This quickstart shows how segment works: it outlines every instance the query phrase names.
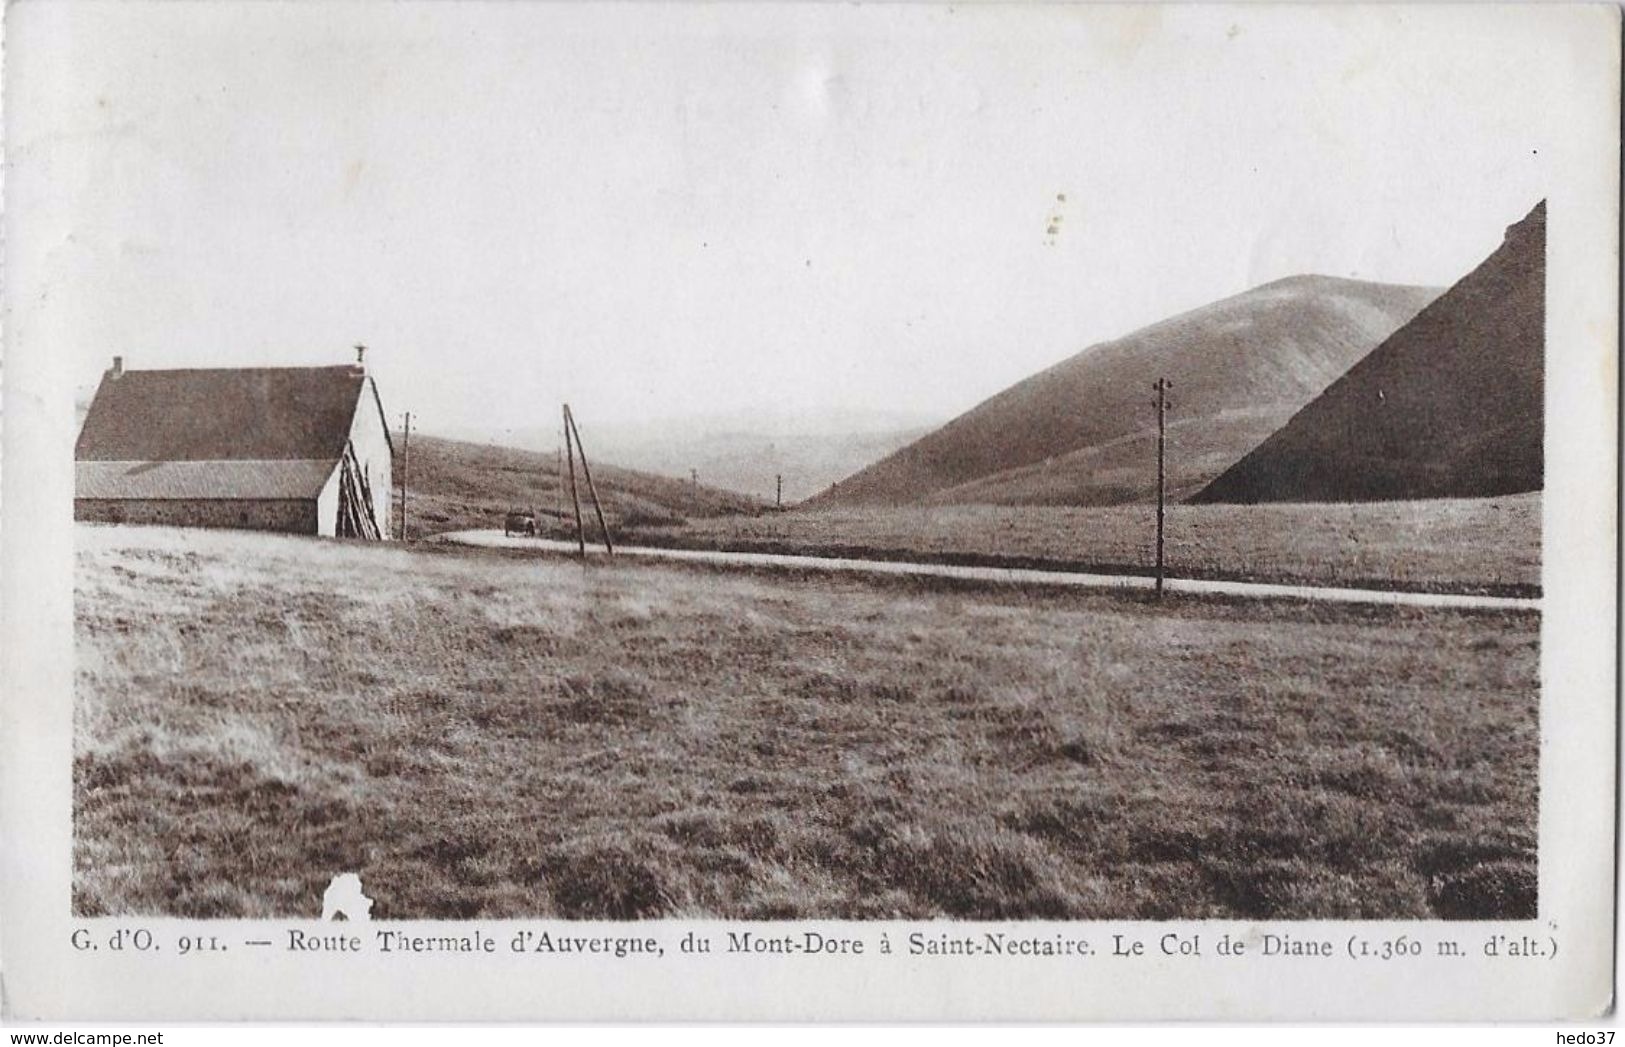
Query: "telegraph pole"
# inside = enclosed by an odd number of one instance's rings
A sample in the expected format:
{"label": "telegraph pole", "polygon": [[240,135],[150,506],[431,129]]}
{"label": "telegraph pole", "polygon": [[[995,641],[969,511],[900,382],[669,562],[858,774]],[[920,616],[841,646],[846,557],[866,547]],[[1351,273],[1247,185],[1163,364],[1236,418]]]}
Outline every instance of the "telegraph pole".
{"label": "telegraph pole", "polygon": [[404,416],[403,459],[403,468],[400,534],[403,542],[407,540],[408,497],[410,472],[410,441],[412,414],[409,410]]}
{"label": "telegraph pole", "polygon": [[[574,437],[575,452],[579,454],[583,471],[606,548],[606,553],[612,556],[614,551],[610,534],[592,476],[578,428],[568,404],[563,408],[564,422],[568,428],[567,437],[572,433]],[[578,528],[580,517],[577,509]],[[586,555],[582,544],[582,556]]]}
{"label": "telegraph pole", "polygon": [[782,474],[776,474],[776,508],[782,509]]}
{"label": "telegraph pole", "polygon": [[1165,530],[1165,491],[1166,475],[1165,464],[1167,392],[1171,387],[1171,382],[1163,376],[1153,384],[1158,398],[1155,402],[1157,410],[1157,503],[1156,526],[1156,593],[1159,598],[1163,595],[1165,582],[1164,536]]}
{"label": "telegraph pole", "polygon": [[574,512],[579,555],[584,561],[586,555],[585,548],[584,527],[582,521],[575,470],[575,454],[571,432],[569,406],[564,404],[562,418],[564,431],[565,449],[569,471],[569,492]]}

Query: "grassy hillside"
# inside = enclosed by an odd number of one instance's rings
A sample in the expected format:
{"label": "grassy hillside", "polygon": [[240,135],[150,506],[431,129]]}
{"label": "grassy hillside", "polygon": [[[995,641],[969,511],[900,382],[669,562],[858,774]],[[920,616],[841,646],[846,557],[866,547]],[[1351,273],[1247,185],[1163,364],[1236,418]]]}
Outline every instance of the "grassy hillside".
{"label": "grassy hillside", "polygon": [[[1541,575],[1541,498],[1533,494],[1500,499],[1415,501],[1398,503],[1226,506],[1173,505],[1168,510],[1166,556],[1170,572],[1189,577],[1519,595],[1539,593]],[[655,545],[847,557],[1143,573],[1154,563],[1155,511],[1144,505],[1077,508],[933,505],[796,511],[758,516],[695,520],[683,526],[638,528],[626,534],[629,541]]]}
{"label": "grassy hillside", "polygon": [[[411,479],[408,534],[415,537],[452,530],[501,527],[507,510],[535,508],[540,524],[558,531],[563,526],[558,518],[562,509],[574,534],[566,479],[561,487],[556,455],[413,434],[410,445]],[[596,460],[588,460],[612,529],[637,524],[680,522],[686,518],[757,512],[764,503],[737,493],[615,467]],[[596,522],[578,462],[578,487],[589,535],[595,533]],[[395,478],[397,506],[405,465],[400,434],[396,434]]]}
{"label": "grassy hillside", "polygon": [[579,563],[250,534],[84,526],[79,529],[74,795],[75,913],[314,918],[333,874],[359,872],[378,918],[567,917],[1532,918],[1536,912],[1537,616],[1113,596],[707,572],[625,563]]}
{"label": "grassy hillside", "polygon": [[1089,349],[1002,392],[938,430],[819,495],[811,504],[822,506],[908,503],[931,500],[956,503],[1106,505],[1155,496],[1153,380],[1164,375],[1174,382],[1172,422],[1178,427],[1169,462],[1171,490],[1176,497],[1197,491],[1260,442],[1432,299],[1438,290],[1309,276],[1277,281]]}
{"label": "grassy hillside", "polygon": [[1362,500],[1499,495],[1540,489],[1543,478],[1544,380],[1545,203],[1509,229],[1502,247],[1339,379],[1284,426],[1200,493],[1199,500],[1224,502]]}

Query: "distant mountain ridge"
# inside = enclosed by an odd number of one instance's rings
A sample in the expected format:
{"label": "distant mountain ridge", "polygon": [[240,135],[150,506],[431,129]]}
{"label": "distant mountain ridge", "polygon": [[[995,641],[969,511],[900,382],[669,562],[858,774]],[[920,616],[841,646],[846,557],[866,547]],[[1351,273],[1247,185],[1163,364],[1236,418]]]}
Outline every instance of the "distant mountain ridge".
{"label": "distant mountain ridge", "polygon": [[873,461],[930,432],[929,427],[876,433],[780,435],[748,432],[712,434],[695,442],[663,447],[654,443],[640,446],[619,445],[611,449],[617,462],[643,471],[681,477],[694,469],[704,483],[773,501],[776,493],[776,479],[783,476],[783,498],[787,505],[811,496],[866,462]]}
{"label": "distant mountain ridge", "polygon": [[1162,375],[1172,379],[1174,409],[1170,416],[1169,492],[1177,498],[1196,492],[1249,451],[1439,294],[1439,289],[1374,283],[1324,276],[1285,278],[1159,322],[1116,340],[1095,345],[999,393],[935,431],[826,490],[808,503],[813,506],[920,503],[1107,505],[1155,497],[1155,411],[1151,405],[1153,380]]}
{"label": "distant mountain ridge", "polygon": [[1543,477],[1546,208],[1544,200],[1506,231],[1503,243],[1487,259],[1353,367],[1267,439],[1197,495],[1201,502],[1352,501],[1507,495],[1542,489]]}
{"label": "distant mountain ridge", "polygon": [[[697,472],[700,483],[773,503],[777,478],[783,476],[785,505],[803,500],[867,464],[928,433],[934,426],[909,413],[850,411],[807,413],[761,412],[649,420],[634,424],[609,422],[585,425],[583,435],[590,453],[627,468],[687,481]],[[551,453],[558,440],[557,433],[534,428],[492,434],[499,443]],[[453,434],[474,440],[474,434]]]}

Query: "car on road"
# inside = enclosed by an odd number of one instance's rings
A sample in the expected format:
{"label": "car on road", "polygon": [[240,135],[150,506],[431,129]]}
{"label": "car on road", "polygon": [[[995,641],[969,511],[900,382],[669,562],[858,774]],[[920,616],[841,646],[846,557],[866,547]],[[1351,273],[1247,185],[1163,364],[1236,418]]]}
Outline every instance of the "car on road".
{"label": "car on road", "polygon": [[507,513],[504,522],[504,533],[506,537],[516,534],[531,536],[537,535],[537,525],[534,513],[515,510]]}

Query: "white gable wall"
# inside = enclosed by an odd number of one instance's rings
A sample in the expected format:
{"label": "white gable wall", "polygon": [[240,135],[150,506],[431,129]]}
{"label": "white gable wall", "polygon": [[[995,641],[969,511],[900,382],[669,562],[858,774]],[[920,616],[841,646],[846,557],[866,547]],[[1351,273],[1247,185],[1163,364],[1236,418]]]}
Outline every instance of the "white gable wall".
{"label": "white gable wall", "polygon": [[339,497],[340,475],[340,467],[336,462],[317,499],[317,535],[327,537],[336,536]]}
{"label": "white gable wall", "polygon": [[[368,377],[362,386],[356,410],[352,419],[350,438],[357,460],[367,477],[375,503],[375,515],[383,536],[386,540],[394,538],[393,521],[392,454],[384,420],[381,415],[372,379]],[[336,519],[337,503],[335,495],[334,514]]]}
{"label": "white gable wall", "polygon": [[[375,502],[374,511],[383,539],[393,539],[392,452],[370,377],[362,384],[348,437],[357,461],[366,475]],[[336,535],[342,467],[336,462],[318,497],[318,534],[330,537]]]}

